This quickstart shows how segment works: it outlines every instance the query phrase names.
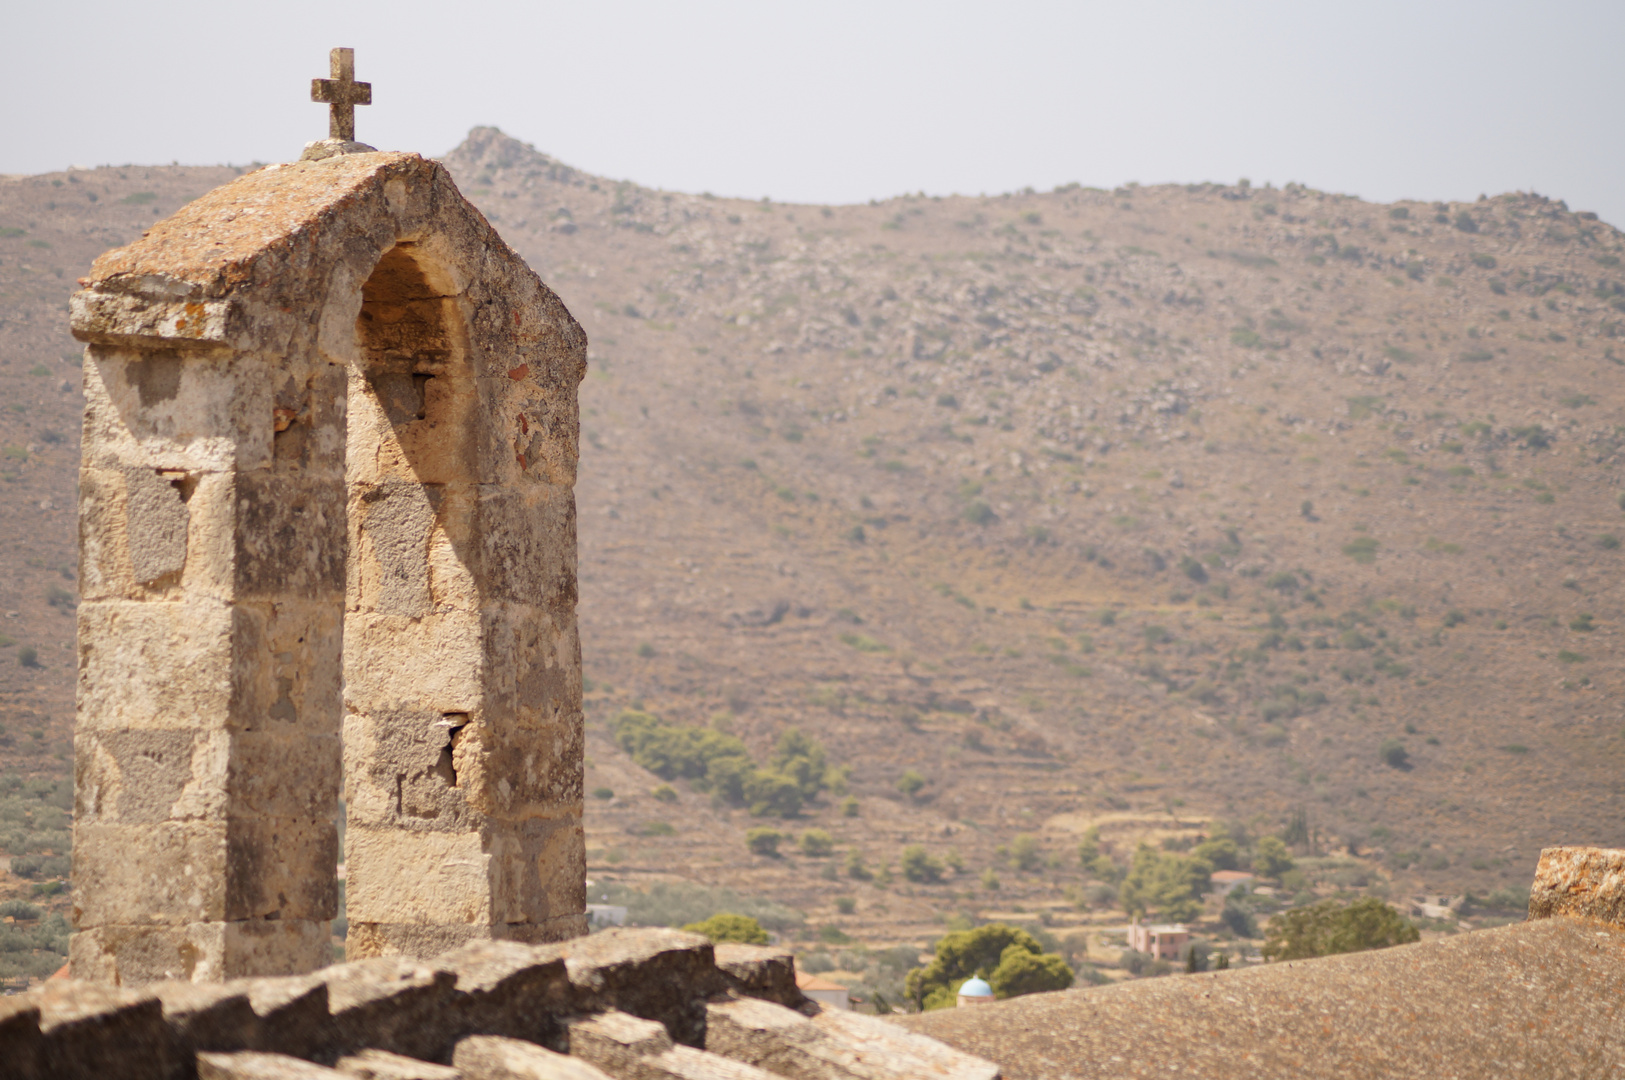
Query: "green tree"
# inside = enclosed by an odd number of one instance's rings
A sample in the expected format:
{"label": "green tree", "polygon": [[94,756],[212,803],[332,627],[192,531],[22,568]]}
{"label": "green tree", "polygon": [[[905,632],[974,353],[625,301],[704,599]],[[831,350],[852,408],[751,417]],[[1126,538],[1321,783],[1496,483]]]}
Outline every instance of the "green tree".
{"label": "green tree", "polygon": [[1092,825],[1084,834],[1079,846],[1079,859],[1082,866],[1088,870],[1096,859],[1101,855],[1099,828]]}
{"label": "green tree", "polygon": [[849,850],[844,866],[844,871],[847,876],[855,880],[869,880],[873,879],[873,874],[867,867],[861,852],[854,848]]}
{"label": "green tree", "polygon": [[1126,911],[1135,917],[1154,911],[1162,917],[1179,921],[1192,919],[1199,913],[1202,894],[1207,890],[1213,868],[1206,860],[1171,852],[1160,852],[1142,843],[1136,851],[1130,869],[1121,886],[1119,897]]}
{"label": "green tree", "polygon": [[1212,835],[1194,848],[1191,853],[1195,857],[1205,859],[1217,870],[1236,870],[1239,859],[1239,847],[1222,826],[1215,829]]}
{"label": "green tree", "polygon": [[1067,989],[1074,983],[1074,973],[1062,956],[1055,954],[1033,954],[1018,944],[1011,944],[1001,955],[1000,962],[988,979],[996,998],[1004,999],[1033,993]]}
{"label": "green tree", "polygon": [[1284,841],[1274,835],[1268,835],[1259,839],[1255,847],[1253,862],[1253,869],[1264,877],[1279,879],[1281,875],[1292,869],[1294,865]]}
{"label": "green tree", "polygon": [[940,881],[943,873],[943,864],[931,857],[922,845],[911,845],[904,848],[900,858],[902,873],[908,881],[916,883],[935,883]]}
{"label": "green tree", "polygon": [[1044,952],[1037,940],[1025,930],[1000,923],[992,923],[975,929],[949,933],[937,942],[934,959],[927,966],[909,971],[905,980],[905,993],[922,1009],[939,1008],[953,1005],[956,988],[971,976],[989,979],[1004,961],[1006,950],[1013,948],[1037,956]]}
{"label": "green tree", "polygon": [[717,943],[738,943],[754,945],[765,945],[769,943],[768,934],[755,918],[729,913],[718,913],[703,921],[685,925],[682,929],[688,932],[700,934]]}
{"label": "green tree", "polygon": [[896,782],[897,789],[905,795],[912,798],[924,787],[926,782],[923,776],[916,771],[911,769],[904,772]]}
{"label": "green tree", "polygon": [[767,827],[757,827],[749,830],[746,835],[747,848],[754,854],[763,856],[774,857],[778,856],[778,847],[785,837],[778,830]]}
{"label": "green tree", "polygon": [[1294,909],[1278,914],[1271,920],[1262,953],[1269,960],[1294,960],[1374,949],[1419,941],[1418,929],[1391,907],[1374,897],[1365,897],[1345,906],[1334,900],[1325,900],[1308,907]]}
{"label": "green tree", "polygon": [[1088,868],[1090,874],[1101,881],[1114,882],[1121,876],[1118,866],[1108,855],[1097,855]]}
{"label": "green tree", "polygon": [[826,857],[832,854],[834,847],[834,842],[829,833],[821,829],[808,829],[800,836],[799,845],[802,852],[806,856],[819,858]]}
{"label": "green tree", "polygon": [[749,805],[750,813],[756,816],[775,816],[788,818],[798,815],[803,805],[803,793],[799,784],[792,778],[781,773],[753,770],[743,786],[744,801]]}
{"label": "green tree", "polygon": [[1042,866],[1042,854],[1036,838],[1030,834],[1020,834],[1014,839],[1010,853],[1010,864],[1012,869],[1023,872],[1034,872]]}
{"label": "green tree", "polygon": [[795,782],[803,799],[813,799],[828,785],[829,769],[825,750],[821,744],[795,727],[784,729],[777,739],[774,753],[769,762],[771,769]]}

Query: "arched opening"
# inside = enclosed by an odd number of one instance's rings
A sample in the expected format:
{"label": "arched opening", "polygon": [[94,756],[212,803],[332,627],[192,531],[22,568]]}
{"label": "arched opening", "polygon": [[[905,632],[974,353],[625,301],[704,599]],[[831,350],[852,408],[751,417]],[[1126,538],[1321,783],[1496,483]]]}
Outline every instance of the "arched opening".
{"label": "arched opening", "polygon": [[478,483],[468,434],[476,387],[467,361],[466,329],[451,289],[436,288],[437,267],[410,243],[388,250],[364,285],[357,324],[358,361],[349,374],[346,462],[349,544],[345,623],[344,710],[348,955],[425,954],[488,930],[480,823],[459,780],[459,755],[481,719],[480,591],[469,549]]}

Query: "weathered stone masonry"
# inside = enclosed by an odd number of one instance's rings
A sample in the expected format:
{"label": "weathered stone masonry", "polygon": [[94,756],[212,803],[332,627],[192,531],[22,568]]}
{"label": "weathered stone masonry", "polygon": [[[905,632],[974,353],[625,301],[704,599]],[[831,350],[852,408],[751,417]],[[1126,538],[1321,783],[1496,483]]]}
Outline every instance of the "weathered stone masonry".
{"label": "weathered stone masonry", "polygon": [[441,166],[410,154],[361,153],[257,170],[199,199],[131,245],[99,258],[72,304],[73,333],[88,343],[82,471],[73,970],[77,977],[122,983],[304,972],[324,965],[336,902],[336,809],[344,784],[350,956],[435,954],[475,937],[553,940],[583,932],[580,681],[575,619],[574,478],[585,336],[562,304],[461,196]]}

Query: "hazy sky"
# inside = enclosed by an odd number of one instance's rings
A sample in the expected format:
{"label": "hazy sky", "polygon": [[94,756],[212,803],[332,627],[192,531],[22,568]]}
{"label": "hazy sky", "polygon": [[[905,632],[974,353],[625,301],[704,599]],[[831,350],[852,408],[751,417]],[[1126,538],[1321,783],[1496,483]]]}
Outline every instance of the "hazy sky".
{"label": "hazy sky", "polygon": [[849,202],[913,191],[978,193],[1079,182],[1293,181],[1373,199],[1467,199],[1513,189],[1540,191],[1625,226],[1625,78],[1625,2],[1276,2],[814,3],[423,2],[353,3],[306,0],[185,5],[5,0],[6,63],[0,66],[0,173],[35,172],[106,163],[239,163],[293,159],[304,141],[326,135],[325,108],[308,101],[309,78],[324,75],[330,45],[356,47],[358,78],[374,83],[374,106],[358,109],[358,137],[382,148],[443,154],[474,125],[492,124],[586,171],[658,187],[792,201]]}

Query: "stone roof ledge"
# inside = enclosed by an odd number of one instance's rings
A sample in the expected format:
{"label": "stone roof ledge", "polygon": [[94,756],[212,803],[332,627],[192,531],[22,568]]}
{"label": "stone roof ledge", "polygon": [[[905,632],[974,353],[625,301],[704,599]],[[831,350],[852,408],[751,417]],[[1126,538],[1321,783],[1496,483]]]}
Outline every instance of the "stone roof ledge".
{"label": "stone roof ledge", "polygon": [[1589,918],[1625,927],[1625,850],[1568,846],[1542,849],[1530,895],[1528,918],[1532,920],[1563,916]]}
{"label": "stone roof ledge", "polygon": [[458,190],[446,168],[416,154],[367,150],[266,166],[207,193],[149,229],[138,241],[100,255],[69,302],[73,336],[94,345],[213,354],[262,349],[279,352],[303,336],[352,338],[355,312],[324,312],[324,299],[343,294],[359,304],[359,290],[384,252],[399,244],[418,244],[447,280],[429,282],[442,296],[465,295],[478,306],[510,307],[521,314],[508,325],[521,341],[561,334],[584,354],[585,335],[553,293]]}

